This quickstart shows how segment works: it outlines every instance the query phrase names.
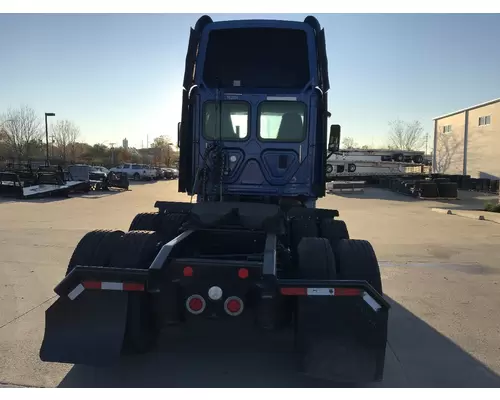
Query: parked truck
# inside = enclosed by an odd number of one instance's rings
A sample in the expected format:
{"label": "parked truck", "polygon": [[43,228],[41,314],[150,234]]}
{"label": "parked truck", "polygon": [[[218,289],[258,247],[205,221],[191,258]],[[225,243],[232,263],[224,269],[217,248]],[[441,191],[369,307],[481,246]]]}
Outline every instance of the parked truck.
{"label": "parked truck", "polygon": [[126,173],[129,179],[132,179],[136,181],[145,180],[150,180],[155,179],[156,175],[156,170],[150,166],[142,164],[124,163],[124,164],[111,168],[110,171],[122,173]]}
{"label": "parked truck", "polygon": [[383,377],[389,305],[384,298],[378,260],[369,241],[352,239],[337,210],[316,208],[316,200],[325,196],[327,149],[329,153],[339,151],[340,125],[331,125],[328,139],[328,100],[329,83],[325,33],[316,18],[309,16],[304,21],[240,20],[214,22],[209,16],[202,16],[190,32],[183,85],[181,121],[177,130],[180,153],[178,191],[189,195],[194,201],[178,202],[156,201],[157,213],[139,213],[131,223],[129,231],[97,230],[87,233],[76,246],[62,281],[54,288],[59,297],[46,312],[45,332],[40,354],[42,361],[100,365],[117,362],[122,355],[154,351],[159,336],[169,337],[163,342],[175,346],[180,332],[195,345],[207,346],[223,341],[225,346],[240,345],[254,339],[260,347],[274,340],[296,352],[300,372],[313,377],[344,382],[380,381]]}

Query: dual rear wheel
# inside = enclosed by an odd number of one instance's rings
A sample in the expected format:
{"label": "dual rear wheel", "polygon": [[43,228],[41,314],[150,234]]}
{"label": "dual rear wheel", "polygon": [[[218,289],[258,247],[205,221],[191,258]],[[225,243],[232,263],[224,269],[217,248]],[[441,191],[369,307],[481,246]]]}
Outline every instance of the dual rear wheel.
{"label": "dual rear wheel", "polygon": [[[129,232],[104,230],[97,230],[87,233],[79,242],[73,253],[67,268],[66,276],[78,265],[110,267],[128,269],[145,269],[149,267],[163,245],[177,236],[184,218],[182,214],[173,214],[143,213],[137,215],[131,224]],[[128,292],[127,318],[122,350],[124,354],[142,353],[148,351],[155,342],[160,330],[155,316],[153,303],[151,295],[146,292]]]}

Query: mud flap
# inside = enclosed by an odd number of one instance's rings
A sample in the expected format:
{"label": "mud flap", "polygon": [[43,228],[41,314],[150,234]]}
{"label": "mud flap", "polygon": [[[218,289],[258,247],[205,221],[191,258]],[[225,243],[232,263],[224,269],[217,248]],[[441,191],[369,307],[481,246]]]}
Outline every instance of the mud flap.
{"label": "mud flap", "polygon": [[383,306],[375,312],[361,297],[332,298],[317,296],[301,298],[298,301],[298,314],[297,335],[299,350],[302,356],[301,361],[302,372],[309,377],[343,383],[364,383],[381,381],[383,377],[387,337],[388,309]]}
{"label": "mud flap", "polygon": [[90,365],[95,366],[111,364],[119,359],[125,333],[127,314],[128,296],[127,292],[111,291],[94,291],[86,290],[73,300],[65,296],[60,297],[51,307],[46,310],[45,334],[40,351],[41,361]]}

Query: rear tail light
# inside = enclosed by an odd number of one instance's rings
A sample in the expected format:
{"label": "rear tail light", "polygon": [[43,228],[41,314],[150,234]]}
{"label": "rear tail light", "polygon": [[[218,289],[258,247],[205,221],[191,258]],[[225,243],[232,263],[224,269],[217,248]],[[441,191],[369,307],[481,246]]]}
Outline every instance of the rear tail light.
{"label": "rear tail light", "polygon": [[204,310],[206,306],[206,303],[203,297],[199,295],[191,295],[186,301],[186,307],[189,312],[196,315],[201,314]]}
{"label": "rear tail light", "polygon": [[183,270],[183,274],[185,277],[189,277],[193,276],[193,268],[190,266],[185,266]]}
{"label": "rear tail light", "polygon": [[238,274],[239,278],[244,279],[248,278],[249,274],[248,269],[244,268],[240,268],[238,271]]}
{"label": "rear tail light", "polygon": [[227,298],[224,304],[224,309],[226,313],[232,316],[236,316],[240,315],[243,311],[244,307],[243,301],[239,298],[235,296],[234,296]]}

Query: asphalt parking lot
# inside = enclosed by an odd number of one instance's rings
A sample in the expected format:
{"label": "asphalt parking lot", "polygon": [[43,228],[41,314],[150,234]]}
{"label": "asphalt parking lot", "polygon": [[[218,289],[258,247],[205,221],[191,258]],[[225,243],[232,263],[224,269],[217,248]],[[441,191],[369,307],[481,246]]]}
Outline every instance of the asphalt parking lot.
{"label": "asphalt parking lot", "polygon": [[[396,387],[500,387],[500,224],[435,213],[430,208],[444,206],[439,203],[412,199],[378,189],[369,189],[363,194],[327,195],[317,206],[338,209],[353,237],[371,240],[381,264],[385,294],[392,305],[390,320],[385,381],[379,386]],[[37,358],[44,327],[44,311],[55,298],[53,289],[63,276],[71,253],[82,236],[91,229],[126,229],[137,212],[154,211],[154,200],[185,200],[186,196],[178,194],[176,180],[132,185],[129,192],[105,194],[94,193],[86,196],[55,200],[17,201],[0,200],[0,386],[65,387],[141,387],[205,387],[209,386],[290,387],[307,385],[294,374],[289,354],[220,353],[216,354],[191,352],[169,354],[162,352],[127,360],[114,368],[97,368],[43,363]]]}

